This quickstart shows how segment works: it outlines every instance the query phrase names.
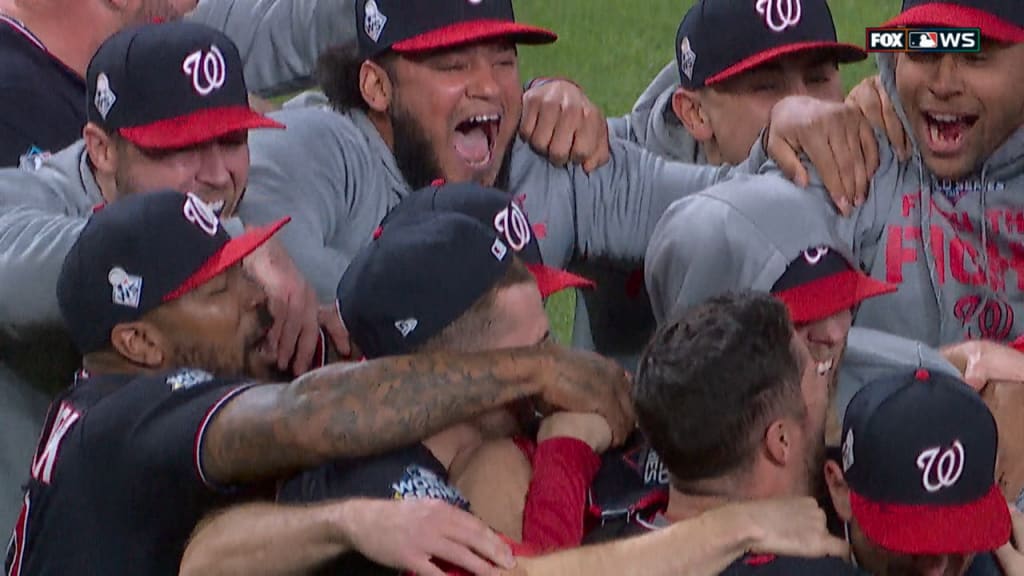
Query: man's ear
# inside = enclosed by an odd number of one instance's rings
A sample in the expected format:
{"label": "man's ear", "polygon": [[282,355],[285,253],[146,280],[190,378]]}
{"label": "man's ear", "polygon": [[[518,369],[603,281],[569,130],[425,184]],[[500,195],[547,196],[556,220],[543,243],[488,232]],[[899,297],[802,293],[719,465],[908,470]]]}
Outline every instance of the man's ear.
{"label": "man's ear", "polygon": [[781,467],[787,466],[793,460],[797,438],[795,437],[796,429],[791,421],[784,419],[780,419],[771,423],[766,431],[764,440],[766,456],[774,464]]}
{"label": "man's ear", "polygon": [[672,97],[672,109],[676,116],[691,135],[699,142],[706,142],[715,135],[709,119],[703,109],[700,93],[678,87]]}
{"label": "man's ear", "polygon": [[852,510],[850,505],[849,488],[845,480],[845,477],[839,464],[833,460],[826,460],[824,472],[825,472],[825,478],[833,505],[838,515],[842,521],[847,523],[852,520]]}
{"label": "man's ear", "polygon": [[168,341],[164,336],[152,323],[143,321],[118,324],[111,331],[111,342],[115,351],[122,356],[135,364],[151,368],[161,368],[168,358]]}
{"label": "man's ear", "polygon": [[117,169],[119,160],[119,151],[115,139],[104,130],[94,123],[90,122],[83,128],[83,138],[88,156],[94,168],[96,177],[106,202],[115,201],[116,191],[111,189]]}
{"label": "man's ear", "polygon": [[380,64],[367,60],[361,65],[359,80],[362,97],[371,110],[380,113],[384,113],[390,108],[393,92],[393,83],[387,71]]}

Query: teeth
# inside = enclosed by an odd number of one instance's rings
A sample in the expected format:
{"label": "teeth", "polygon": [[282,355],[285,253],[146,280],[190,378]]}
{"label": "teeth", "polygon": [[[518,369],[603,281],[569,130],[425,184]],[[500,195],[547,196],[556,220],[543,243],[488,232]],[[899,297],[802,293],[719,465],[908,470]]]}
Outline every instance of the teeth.
{"label": "teeth", "polygon": [[220,200],[207,204],[214,212],[214,213],[219,215],[223,209],[225,205],[224,200]]}
{"label": "teeth", "polygon": [[931,114],[932,119],[939,122],[950,123],[959,121],[961,118],[960,116],[948,114]]}
{"label": "teeth", "polygon": [[817,365],[817,372],[820,377],[826,374],[831,371],[834,365],[834,359],[830,359],[823,362],[819,362]]}
{"label": "teeth", "polygon": [[494,114],[492,115],[481,115],[475,116],[469,119],[469,121],[476,123],[496,122],[500,120],[500,116]]}

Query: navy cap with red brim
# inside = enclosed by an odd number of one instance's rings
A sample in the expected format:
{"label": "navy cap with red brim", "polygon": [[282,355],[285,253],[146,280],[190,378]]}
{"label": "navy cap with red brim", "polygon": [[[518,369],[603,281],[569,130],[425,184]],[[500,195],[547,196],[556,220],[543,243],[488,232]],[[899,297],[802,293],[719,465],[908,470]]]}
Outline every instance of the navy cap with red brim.
{"label": "navy cap with red brim", "polygon": [[284,217],[266,226],[253,228],[242,235],[232,239],[211,256],[180,285],[162,298],[164,302],[175,300],[211,280],[249,255],[264,244],[292,219],[289,217]]}
{"label": "navy cap with red brim", "polygon": [[557,35],[553,32],[543,28],[502,20],[471,20],[456,23],[429,31],[395,43],[390,46],[393,51],[406,54],[433,51],[491,40],[506,40],[519,44],[547,44],[557,40]]}
{"label": "navy cap with red brim", "polygon": [[838,42],[824,41],[808,41],[787,44],[775,47],[752,55],[707,78],[704,85],[711,85],[725,81],[744,72],[748,71],[785,56],[805,52],[825,52],[833,55],[838,63],[847,63],[865,60],[868,56],[867,52],[855,45]]}
{"label": "navy cap with red brim", "polygon": [[200,109],[191,113],[154,122],[146,125],[118,128],[118,133],[127,140],[140,147],[152,149],[169,149],[189,147],[209,142],[236,132],[265,128],[284,129],[284,125],[245,106],[224,107]]}
{"label": "navy cap with red brim", "polygon": [[1011,521],[1007,503],[998,487],[994,484],[992,489],[978,501],[957,505],[908,505],[892,503],[873,502],[851,490],[850,495],[851,509],[859,527],[871,542],[889,551],[911,555],[969,554],[992,551],[1007,543],[1010,537]]}
{"label": "navy cap with red brim", "polygon": [[827,276],[775,293],[776,297],[785,303],[795,324],[802,324],[822,320],[838,313],[852,308],[864,300],[897,291],[898,286],[878,281],[854,269],[851,269]]}
{"label": "navy cap with red brim", "polygon": [[917,5],[907,9],[894,18],[885,23],[882,27],[941,26],[959,28],[979,28],[982,36],[999,42],[1012,43],[1024,43],[1024,26],[1018,25],[983,9],[944,2],[930,2]]}

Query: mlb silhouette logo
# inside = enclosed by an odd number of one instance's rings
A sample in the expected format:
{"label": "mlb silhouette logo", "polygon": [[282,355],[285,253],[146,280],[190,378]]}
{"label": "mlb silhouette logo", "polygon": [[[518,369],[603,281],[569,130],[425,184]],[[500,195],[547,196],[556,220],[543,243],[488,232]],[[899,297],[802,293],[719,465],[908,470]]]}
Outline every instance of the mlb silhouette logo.
{"label": "mlb silhouette logo", "polygon": [[926,50],[939,48],[939,40],[937,32],[929,31],[911,31],[909,34],[909,48],[914,49],[921,49]]}
{"label": "mlb silhouette logo", "polygon": [[114,304],[134,308],[138,308],[141,300],[142,278],[134,275],[129,274],[122,268],[116,267],[111,269],[108,275],[108,280],[112,288],[112,300]]}

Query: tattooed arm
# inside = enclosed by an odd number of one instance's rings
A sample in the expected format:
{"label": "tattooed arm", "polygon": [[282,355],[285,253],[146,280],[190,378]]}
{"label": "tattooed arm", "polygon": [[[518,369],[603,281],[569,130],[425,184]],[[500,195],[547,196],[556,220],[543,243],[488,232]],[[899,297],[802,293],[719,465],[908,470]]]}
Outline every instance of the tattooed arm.
{"label": "tattooed arm", "polygon": [[600,413],[610,423],[616,441],[622,441],[632,429],[633,420],[625,372],[613,362],[590,353],[548,344],[529,348],[466,354],[438,353],[386,358],[354,365],[332,365],[303,376],[289,384],[258,385],[239,394],[214,415],[200,447],[204,473],[211,481],[228,484],[251,481],[321,464],[332,459],[363,456],[414,443],[449,426],[529,395],[566,410]]}

